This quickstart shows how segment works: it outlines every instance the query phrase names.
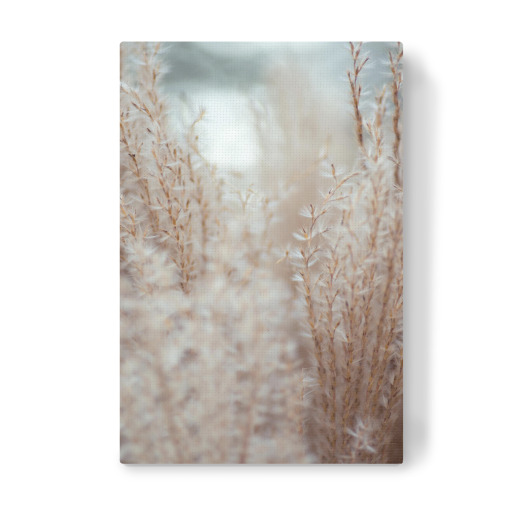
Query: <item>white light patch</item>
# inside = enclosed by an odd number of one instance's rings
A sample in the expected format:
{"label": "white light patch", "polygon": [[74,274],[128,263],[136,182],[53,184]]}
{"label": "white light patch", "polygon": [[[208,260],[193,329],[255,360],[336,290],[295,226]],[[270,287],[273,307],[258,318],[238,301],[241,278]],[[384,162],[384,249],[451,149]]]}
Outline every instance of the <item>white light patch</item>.
{"label": "white light patch", "polygon": [[254,119],[247,96],[233,89],[211,89],[207,91],[194,91],[190,98],[191,102],[198,107],[204,109],[206,113],[203,119],[196,127],[196,132],[201,142],[201,150],[206,159],[217,167],[220,172],[240,172],[244,174],[259,163],[260,151]]}

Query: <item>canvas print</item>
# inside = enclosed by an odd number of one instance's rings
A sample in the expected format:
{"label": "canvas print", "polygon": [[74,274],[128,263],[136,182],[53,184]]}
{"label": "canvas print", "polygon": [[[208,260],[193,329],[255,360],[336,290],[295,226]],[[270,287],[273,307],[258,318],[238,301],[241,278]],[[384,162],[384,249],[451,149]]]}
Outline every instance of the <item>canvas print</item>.
{"label": "canvas print", "polygon": [[121,340],[120,459],[129,464],[381,464],[402,462],[403,303],[402,168],[402,44],[389,42],[305,43],[222,43],[216,42],[126,43],[121,44],[120,129],[120,246]]}

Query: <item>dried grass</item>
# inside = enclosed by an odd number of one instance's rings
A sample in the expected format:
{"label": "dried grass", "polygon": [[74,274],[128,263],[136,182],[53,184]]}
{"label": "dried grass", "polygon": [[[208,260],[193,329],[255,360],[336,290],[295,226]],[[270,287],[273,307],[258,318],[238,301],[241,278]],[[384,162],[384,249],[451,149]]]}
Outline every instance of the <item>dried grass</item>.
{"label": "dried grass", "polygon": [[[131,463],[380,463],[401,461],[402,353],[402,199],[400,72],[401,46],[390,53],[391,84],[377,94],[370,113],[363,112],[360,100],[366,61],[361,44],[350,45],[354,69],[348,72],[359,156],[352,170],[340,172],[332,165],[328,175],[332,183],[317,207],[311,204],[302,209],[307,221],[296,235],[297,242],[276,265],[275,214],[287,207],[287,196],[267,198],[253,188],[240,192],[218,178],[215,168],[202,156],[195,131],[204,111],[182,136],[169,129],[169,108],[159,88],[160,71],[159,45],[124,44],[122,48],[121,131],[121,461]],[[293,273],[298,288],[287,278]]]}

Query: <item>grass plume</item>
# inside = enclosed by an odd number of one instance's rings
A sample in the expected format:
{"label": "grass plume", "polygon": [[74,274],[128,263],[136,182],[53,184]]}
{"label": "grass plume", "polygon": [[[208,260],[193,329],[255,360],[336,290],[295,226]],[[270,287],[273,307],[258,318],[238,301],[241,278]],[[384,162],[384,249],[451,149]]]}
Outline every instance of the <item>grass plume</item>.
{"label": "grass plume", "polygon": [[[294,209],[301,195],[281,189],[268,195],[254,185],[241,190],[219,173],[203,154],[197,131],[205,117],[205,110],[198,110],[194,121],[180,131],[172,121],[173,109],[162,90],[163,60],[161,44],[122,44],[120,140],[121,144],[120,204],[121,310],[121,461],[129,463],[381,463],[401,461],[402,355],[402,293],[403,281],[401,125],[401,44],[389,52],[390,83],[377,91],[365,91],[364,72],[372,58],[361,42],[347,47],[353,61],[345,84],[352,103],[356,156],[352,167],[342,170],[329,160],[328,152],[316,159],[320,137],[311,142],[306,178],[326,186],[319,201]],[[292,220],[301,212],[303,223],[294,234],[294,242],[276,264],[284,224],[278,219],[287,208],[292,210]],[[362,103],[366,92],[375,95],[369,106]],[[297,147],[302,141],[292,140],[288,147]],[[286,150],[280,157],[285,163],[289,155]],[[328,166],[327,178],[319,175]]]}

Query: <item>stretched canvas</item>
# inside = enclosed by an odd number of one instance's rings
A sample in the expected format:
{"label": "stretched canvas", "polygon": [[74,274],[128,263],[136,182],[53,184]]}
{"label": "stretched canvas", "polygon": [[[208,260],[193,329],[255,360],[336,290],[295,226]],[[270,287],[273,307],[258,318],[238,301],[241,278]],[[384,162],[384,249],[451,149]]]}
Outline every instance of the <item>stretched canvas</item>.
{"label": "stretched canvas", "polygon": [[121,304],[121,462],[141,464],[293,464],[398,463],[402,461],[402,381],[403,377],[402,292],[403,285],[402,194],[402,45],[397,43],[122,43],[121,48],[120,266]]}

